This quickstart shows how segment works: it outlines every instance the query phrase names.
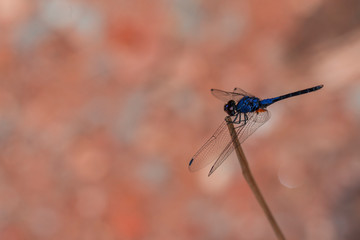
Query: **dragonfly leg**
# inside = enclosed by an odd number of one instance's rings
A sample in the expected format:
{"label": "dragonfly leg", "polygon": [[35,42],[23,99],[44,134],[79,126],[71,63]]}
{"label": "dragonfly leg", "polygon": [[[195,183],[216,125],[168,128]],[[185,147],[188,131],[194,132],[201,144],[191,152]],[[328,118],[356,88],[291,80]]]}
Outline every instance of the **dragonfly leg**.
{"label": "dragonfly leg", "polygon": [[239,116],[239,114],[237,114],[234,119],[235,120],[230,120],[229,122],[236,124],[237,124],[241,121],[239,120],[241,119],[237,120]]}
{"label": "dragonfly leg", "polygon": [[232,123],[237,124],[239,124],[241,121],[241,115],[242,114],[238,113],[235,118],[232,122]]}
{"label": "dragonfly leg", "polygon": [[[241,115],[239,118],[237,122],[235,122],[233,123],[239,124],[241,125],[234,127],[236,128],[243,127],[245,124],[246,126],[246,124],[248,120],[248,116],[244,113],[244,118],[241,122]],[[240,115],[242,114],[238,114]]]}
{"label": "dragonfly leg", "polygon": [[238,122],[237,120],[236,124],[240,124],[241,122],[241,114],[240,113],[236,116],[238,116]]}
{"label": "dragonfly leg", "polygon": [[[234,121],[235,124],[240,124],[234,128],[237,128],[242,127],[246,124],[246,120],[245,119],[241,120],[241,116],[240,112],[237,116],[238,118],[237,122]],[[245,117],[247,117],[245,113],[244,116]]]}
{"label": "dragonfly leg", "polygon": [[237,120],[239,116],[239,114],[237,114],[235,118],[232,122],[232,123],[236,123]]}
{"label": "dragonfly leg", "polygon": [[248,120],[248,118],[247,114],[244,114],[244,124],[246,124]]}

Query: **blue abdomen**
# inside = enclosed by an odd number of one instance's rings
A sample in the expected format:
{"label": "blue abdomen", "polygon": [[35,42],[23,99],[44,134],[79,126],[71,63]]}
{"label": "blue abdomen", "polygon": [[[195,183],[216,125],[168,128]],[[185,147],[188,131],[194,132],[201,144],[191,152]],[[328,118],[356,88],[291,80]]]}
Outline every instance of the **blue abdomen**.
{"label": "blue abdomen", "polygon": [[275,99],[276,100],[278,98],[271,98],[269,99],[265,99],[261,101],[261,104],[264,105],[269,105],[273,103]]}

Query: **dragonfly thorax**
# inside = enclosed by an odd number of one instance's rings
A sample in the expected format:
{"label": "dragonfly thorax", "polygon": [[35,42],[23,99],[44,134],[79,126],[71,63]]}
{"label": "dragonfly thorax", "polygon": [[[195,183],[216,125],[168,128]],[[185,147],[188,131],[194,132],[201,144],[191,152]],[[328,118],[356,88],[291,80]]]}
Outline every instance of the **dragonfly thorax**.
{"label": "dragonfly thorax", "polygon": [[224,111],[230,116],[235,116],[237,114],[236,111],[236,102],[234,100],[230,100],[229,102],[228,100],[228,103],[224,105]]}
{"label": "dragonfly thorax", "polygon": [[253,97],[245,96],[239,101],[236,107],[236,111],[241,113],[245,113],[252,112],[258,110],[260,106],[260,102],[259,98]]}

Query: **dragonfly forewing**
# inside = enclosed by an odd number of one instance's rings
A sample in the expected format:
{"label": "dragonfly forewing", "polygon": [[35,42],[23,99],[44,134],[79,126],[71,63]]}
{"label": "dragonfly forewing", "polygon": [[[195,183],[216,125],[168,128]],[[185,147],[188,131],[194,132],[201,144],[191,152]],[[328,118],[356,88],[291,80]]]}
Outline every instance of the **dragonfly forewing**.
{"label": "dragonfly forewing", "polygon": [[262,109],[260,109],[262,110],[257,112],[253,112],[249,113],[252,115],[249,117],[249,121],[246,124],[246,125],[238,135],[239,141],[241,144],[261,126],[270,119],[270,115],[271,116],[269,111]]}
{"label": "dragonfly forewing", "polygon": [[240,88],[234,88],[233,93],[240,94],[244,96],[254,97],[255,96],[247,92]]}
{"label": "dragonfly forewing", "polygon": [[210,163],[216,160],[224,149],[231,141],[231,137],[229,134],[226,121],[223,121],[223,122],[218,128],[215,132],[210,138],[198,151],[193,157],[190,162],[189,165],[189,170],[191,171],[195,171],[200,169],[204,167]]}
{"label": "dragonfly forewing", "polygon": [[212,95],[216,97],[218,99],[224,102],[229,102],[227,101],[234,100],[236,103],[246,95],[241,94],[243,93],[229,92],[217,89],[211,89],[211,91]]}
{"label": "dragonfly forewing", "polygon": [[[247,118],[247,121],[243,120],[238,124],[234,124],[235,130],[240,143],[244,142],[248,137],[252,134],[262,125],[267,121],[270,119],[270,113],[266,110],[260,110],[262,111],[248,113],[246,114]],[[230,143],[228,143],[224,150],[221,153],[216,161],[211,168],[209,173],[208,176],[210,176],[227,158],[233,151],[234,150],[234,146],[230,138]],[[242,119],[245,119],[245,114],[242,114]],[[229,132],[226,133],[230,136]]]}

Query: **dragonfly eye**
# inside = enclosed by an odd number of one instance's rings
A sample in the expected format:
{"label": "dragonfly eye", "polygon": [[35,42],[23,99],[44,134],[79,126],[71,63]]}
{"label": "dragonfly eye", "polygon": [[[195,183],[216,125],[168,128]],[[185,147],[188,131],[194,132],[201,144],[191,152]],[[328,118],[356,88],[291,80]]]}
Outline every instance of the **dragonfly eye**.
{"label": "dragonfly eye", "polygon": [[232,100],[231,100],[224,106],[224,110],[228,115],[233,116],[236,114],[235,109],[235,102]]}

